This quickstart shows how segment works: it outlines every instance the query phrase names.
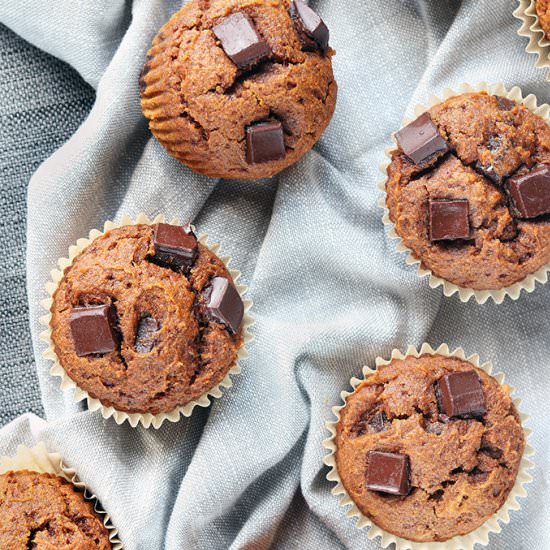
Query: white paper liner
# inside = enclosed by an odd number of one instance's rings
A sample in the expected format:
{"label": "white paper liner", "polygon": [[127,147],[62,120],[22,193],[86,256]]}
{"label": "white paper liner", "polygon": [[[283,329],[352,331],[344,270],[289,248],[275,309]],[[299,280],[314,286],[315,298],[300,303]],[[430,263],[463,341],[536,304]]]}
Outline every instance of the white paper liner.
{"label": "white paper liner", "polygon": [[517,34],[523,37],[527,37],[529,41],[525,49],[526,52],[538,56],[534,67],[547,70],[546,80],[550,80],[550,42],[546,37],[546,35],[540,24],[539,18],[536,11],[535,0],[519,0],[519,5],[513,13],[514,17],[520,20],[522,24]]}
{"label": "white paper liner", "polygon": [[[165,215],[158,215],[152,221],[145,213],[140,213],[134,222],[128,215],[123,215],[120,224],[109,221],[105,222],[103,232],[94,229],[90,231],[88,238],[82,238],[69,248],[69,257],[58,259],[59,269],[51,270],[51,280],[45,285],[49,297],[41,302],[42,307],[48,312],[39,321],[48,328],[40,334],[40,339],[48,344],[48,348],[43,352],[43,356],[54,362],[49,373],[61,378],[61,390],[74,390],[73,395],[74,402],[79,402],[86,399],[89,410],[93,411],[100,410],[104,419],[112,417],[119,425],[127,421],[133,428],[140,424],[146,428],[153,426],[156,430],[166,421],[177,422],[181,416],[189,417],[196,406],[209,407],[212,398],[221,398],[223,389],[231,388],[233,384],[231,377],[241,372],[239,361],[248,357],[246,345],[252,341],[253,337],[249,330],[254,321],[249,312],[252,306],[252,301],[243,297],[248,288],[236,282],[242,273],[228,267],[232,257],[218,255],[220,248],[219,244],[208,245],[208,235],[204,234],[198,237],[199,242],[208,248],[221,259],[228,269],[244,304],[243,331],[243,345],[238,352],[236,361],[221,382],[203,394],[196,400],[190,402],[167,413],[160,413],[155,415],[148,413],[129,413],[117,410],[113,407],[104,406],[98,399],[92,397],[71,379],[61,365],[54,350],[50,326],[53,295],[63,277],[64,270],[71,265],[75,257],[79,254],[96,238],[113,229],[128,225],[165,223]],[[169,223],[175,225],[181,225],[176,218]]]}
{"label": "white paper liner", "polygon": [[[332,408],[336,420],[328,421],[324,424],[332,436],[323,441],[323,446],[330,451],[322,460],[331,469],[326,477],[337,484],[331,491],[333,495],[341,495],[339,505],[343,507],[352,506],[344,513],[348,517],[357,517],[356,528],[370,527],[367,534],[368,539],[381,538],[380,544],[384,548],[395,542],[395,550],[473,550],[476,543],[483,545],[488,545],[490,533],[499,533],[501,529],[500,522],[508,524],[510,520],[509,511],[521,509],[517,498],[528,496],[524,485],[531,482],[532,478],[528,471],[535,464],[526,457],[534,455],[534,449],[526,442],[533,431],[524,427],[528,416],[519,410],[521,401],[518,397],[513,400],[520,417],[524,431],[526,443],[515,483],[507,499],[500,509],[479,528],[464,536],[458,536],[444,542],[413,542],[396,536],[380,528],[364,515],[355,504],[345,489],[338,474],[335,457],[336,447],[335,440],[336,426],[340,419],[340,412],[346,405],[347,398],[353,393],[359,384],[376,371],[364,365],[362,379],[353,377],[350,382],[353,392],[341,391],[342,404]],[[395,359],[404,359],[410,356],[419,357],[426,354],[458,358],[469,362],[476,367],[480,368],[503,385],[505,377],[503,373],[492,375],[493,366],[490,362],[480,363],[479,355],[475,354],[467,357],[463,349],[458,348],[451,352],[447,344],[441,344],[435,351],[429,344],[423,343],[419,351],[413,346],[409,346],[404,354],[396,349],[392,350],[390,361],[379,357],[375,361],[377,367],[388,364]],[[516,389],[506,385],[509,389],[508,393],[512,395]]]}
{"label": "white paper liner", "polygon": [[41,442],[31,448],[22,445],[18,446],[16,455],[11,457],[5,456],[0,456],[0,475],[10,471],[27,470],[42,473],[53,474],[63,478],[74,485],[83,495],[86,500],[93,502],[95,512],[101,516],[104,525],[109,532],[109,539],[113,550],[122,550],[123,546],[118,537],[118,531],[113,526],[109,515],[101,508],[97,497],[88,490],[86,486],[78,477],[74,469],[68,467],[63,464],[61,455],[57,453],[49,453],[45,444]]}
{"label": "white paper liner", "polygon": [[[383,192],[383,196],[379,199],[378,204],[384,211],[382,221],[388,229],[388,236],[398,241],[396,247],[397,251],[406,253],[406,265],[418,265],[417,272],[418,277],[429,277],[429,286],[434,289],[442,285],[444,295],[448,297],[458,293],[461,302],[467,302],[472,298],[476,300],[478,304],[484,304],[490,298],[497,304],[501,304],[507,296],[516,301],[520,296],[522,290],[530,293],[534,291],[537,283],[545,284],[548,280],[548,272],[550,272],[550,262],[522,280],[508,287],[494,290],[476,290],[459,286],[435,275],[432,271],[424,267],[413,251],[404,245],[401,238],[397,233],[394,225],[389,216],[389,211],[386,205],[386,194],[387,170],[390,164],[392,152],[398,148],[394,142],[394,145],[385,149],[387,160],[379,167],[385,178],[378,183],[379,189]],[[491,85],[483,82],[474,87],[468,84],[461,84],[457,92],[447,87],[442,91],[441,97],[431,96],[427,105],[418,104],[415,108],[415,115],[419,116],[431,107],[452,97],[463,93],[484,91],[511,99],[521,104],[549,123],[550,106],[546,104],[537,105],[537,99],[533,94],[523,97],[521,89],[515,85],[509,92],[502,83]],[[403,126],[409,123],[411,119],[405,118],[403,122]],[[394,133],[391,137],[395,140]]]}

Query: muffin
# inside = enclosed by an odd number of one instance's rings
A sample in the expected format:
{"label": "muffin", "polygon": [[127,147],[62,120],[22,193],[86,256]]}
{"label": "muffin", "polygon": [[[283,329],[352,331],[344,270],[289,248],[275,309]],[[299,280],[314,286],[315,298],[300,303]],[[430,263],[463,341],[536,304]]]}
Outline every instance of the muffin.
{"label": "muffin", "polygon": [[547,39],[550,40],[550,0],[534,0],[535,8],[536,13],[538,17],[539,23]]}
{"label": "muffin", "polygon": [[64,371],[79,387],[106,407],[127,413],[169,413],[196,400],[219,384],[236,363],[238,351],[243,344],[243,302],[223,261],[197,239],[191,226],[179,226],[160,223],[127,225],[109,230],[92,241],[65,269],[52,298],[50,327],[52,343],[56,357]]}
{"label": "muffin", "polygon": [[404,539],[421,542],[443,541],[472,532],[483,524],[502,507],[515,483],[525,446],[524,434],[519,415],[504,385],[469,362],[457,357],[425,354],[393,359],[366,377],[347,398],[335,430],[335,464],[341,483],[361,513],[382,529]]}
{"label": "muffin", "polygon": [[534,67],[538,69],[545,69],[545,79],[550,81],[550,4],[549,0],[518,0],[517,5],[513,12],[513,16],[521,22],[521,26],[517,29],[517,34],[522,37],[527,39],[527,43],[525,47],[526,52],[535,56]]}
{"label": "muffin", "polygon": [[154,39],[140,78],[141,105],[153,134],[171,155],[197,172],[212,177],[239,179],[254,179],[272,176],[294,163],[313,147],[329,123],[335,108],[337,89],[332,70],[333,50],[328,46],[329,30],[319,16],[301,0],[191,0],[169,20]]}
{"label": "muffin", "polygon": [[544,120],[525,107],[507,98],[476,91],[454,96],[434,106],[396,134],[397,148],[391,155],[391,162],[387,170],[386,201],[390,219],[403,243],[421,263],[423,267],[444,280],[464,288],[478,290],[492,290],[503,289],[523,280],[550,262],[550,129]]}
{"label": "muffin", "polygon": [[62,478],[51,474],[39,473],[32,471],[13,471],[0,475],[0,547],[12,550],[26,550],[32,548],[47,550],[51,548],[71,550],[107,550],[112,548],[109,538],[109,533],[99,516],[94,512],[93,505],[84,499],[83,494],[77,491],[73,485]]}

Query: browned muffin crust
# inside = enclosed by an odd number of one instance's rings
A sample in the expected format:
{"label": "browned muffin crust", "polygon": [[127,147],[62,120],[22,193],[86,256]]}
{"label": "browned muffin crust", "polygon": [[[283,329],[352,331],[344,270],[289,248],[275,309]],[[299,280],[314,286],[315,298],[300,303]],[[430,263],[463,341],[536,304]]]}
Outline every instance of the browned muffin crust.
{"label": "browned muffin crust", "polygon": [[[140,82],[143,112],[150,121],[150,130],[169,153],[195,171],[212,177],[254,179],[272,176],[294,163],[314,145],[330,121],[335,107],[337,89],[332,70],[332,51],[304,51],[288,11],[291,0],[192,0],[173,16],[154,39]],[[258,32],[268,43],[271,50],[268,59],[252,70],[240,71],[223,50],[212,29],[222,18],[236,12],[244,12],[252,19]],[[245,132],[249,124],[273,117],[283,123],[286,155],[284,159],[258,164],[247,164]]]}
{"label": "browned muffin crust", "polygon": [[[232,280],[231,275],[221,260],[199,242],[198,255],[188,275],[153,263],[150,259],[154,254],[153,225],[136,225],[117,228],[95,239],[68,267],[53,297],[51,328],[55,352],[67,374],[83,389],[106,405],[121,411],[157,414],[171,411],[190,402],[221,382],[236,360],[238,350],[242,345],[242,328],[233,335],[225,325],[208,319],[204,313],[205,303],[202,291],[213,277],[219,276]],[[69,322],[71,307],[113,303],[116,309],[121,340],[120,349],[101,355],[77,356]],[[160,329],[155,333],[152,349],[148,352],[135,345],[140,320],[153,318]]]}
{"label": "browned muffin crust", "polygon": [[108,531],[104,526],[102,520],[94,511],[92,503],[85,500],[82,493],[78,492],[72,484],[57,476],[22,470],[0,475],[0,548],[12,550],[26,550],[30,549],[43,550],[108,550],[112,548]]}
{"label": "browned muffin crust", "polygon": [[[348,398],[336,431],[336,462],[339,475],[345,488],[362,513],[383,529],[398,536],[415,541],[442,541],[471,532],[485,522],[502,506],[514,484],[524,450],[524,436],[519,415],[505,387],[480,369],[475,369],[482,382],[487,411],[481,419],[446,418],[439,414],[434,385],[445,373],[474,370],[469,362],[437,355],[424,355],[419,358],[394,359],[388,366],[379,366],[375,373],[367,377]],[[412,489],[408,496],[393,496],[365,489],[365,482],[368,465],[368,453],[372,450],[407,454],[410,460]],[[373,424],[376,413],[384,413],[386,418],[382,432]]]}
{"label": "browned muffin crust", "polygon": [[540,25],[544,32],[545,32],[546,38],[550,40],[550,0],[535,0],[535,4],[536,12],[538,16]]}
{"label": "browned muffin crust", "polygon": [[[503,185],[508,177],[525,172],[539,162],[550,162],[550,129],[543,119],[515,102],[483,93],[468,93],[451,98],[429,110],[432,119],[451,150],[448,154],[436,155],[419,165],[413,164],[399,148],[393,153],[386,186],[389,215],[405,245],[421,260],[423,266],[442,278],[463,287],[477,289],[500,289],[516,283],[550,262],[550,220],[548,216],[529,220],[515,220],[511,214],[509,200]],[[428,208],[429,201],[435,199],[468,199],[470,212],[471,240],[455,242],[430,242]]]}

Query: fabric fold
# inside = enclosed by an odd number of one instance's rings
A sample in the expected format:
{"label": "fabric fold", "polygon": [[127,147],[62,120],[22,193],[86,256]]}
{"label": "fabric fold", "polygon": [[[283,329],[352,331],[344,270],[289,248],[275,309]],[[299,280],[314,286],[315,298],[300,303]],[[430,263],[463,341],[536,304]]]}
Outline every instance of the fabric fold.
{"label": "fabric fold", "polygon": [[[484,353],[517,389],[534,430],[531,444],[537,448],[535,478],[525,502],[501,535],[492,538],[489,548],[535,548],[541,540],[550,540],[548,493],[550,460],[547,394],[550,388],[548,317],[550,298],[544,287],[512,304],[478,306],[444,298],[420,280],[387,240],[377,205],[379,170],[390,135],[413,105],[446,86],[482,80],[518,85],[547,102],[550,98],[543,72],[534,69],[515,28],[513,0],[407,0],[400,2],[310,2],[330,27],[339,97],[333,121],[313,151],[273,181],[247,182],[218,181],[199,176],[169,157],[150,134],[140,109],[138,78],[151,38],[182,2],[171,0],[153,0],[78,2],[24,0],[0,6],[0,21],[37,46],[68,62],[98,90],[95,106],[75,136],[40,167],[29,184],[27,272],[32,335],[47,423],[26,415],[0,430],[0,451],[5,455],[19,442],[29,445],[39,439],[61,454],[95,492],[111,516],[127,550],[314,548],[378,548],[344,516],[324,477],[322,440],[328,435],[323,425],[350,378],[377,357],[426,340],[438,345],[441,341]],[[221,401],[157,432],[120,426],[65,399],[41,354],[38,318],[48,274],[70,243],[107,219],[142,211],[192,220],[233,258],[254,302],[255,334],[242,374]]]}

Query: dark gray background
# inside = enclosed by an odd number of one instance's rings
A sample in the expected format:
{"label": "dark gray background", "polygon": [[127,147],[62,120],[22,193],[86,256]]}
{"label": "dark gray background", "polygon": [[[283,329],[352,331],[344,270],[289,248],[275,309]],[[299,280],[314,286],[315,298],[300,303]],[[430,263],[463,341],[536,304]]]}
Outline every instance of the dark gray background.
{"label": "dark gray background", "polygon": [[4,425],[22,413],[30,411],[40,415],[42,410],[30,336],[25,279],[26,194],[28,181],[38,166],[71,136],[87,115],[94,101],[94,92],[71,67],[28,44],[4,26],[0,25],[0,210],[0,249],[3,253],[0,268],[0,352],[1,359],[0,386],[0,425]]}

